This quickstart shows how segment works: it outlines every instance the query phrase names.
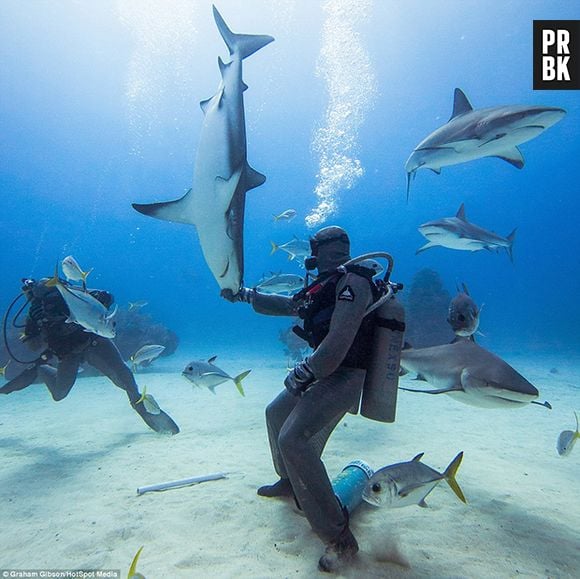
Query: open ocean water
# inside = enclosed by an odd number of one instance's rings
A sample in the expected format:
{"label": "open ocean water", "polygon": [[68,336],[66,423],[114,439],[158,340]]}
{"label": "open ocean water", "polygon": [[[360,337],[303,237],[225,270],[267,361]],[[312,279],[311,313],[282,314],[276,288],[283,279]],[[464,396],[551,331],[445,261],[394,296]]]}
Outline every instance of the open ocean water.
{"label": "open ocean water", "polygon": [[[579,409],[580,303],[578,161],[580,157],[580,94],[574,90],[534,91],[532,87],[533,20],[572,20],[580,18],[580,4],[575,0],[443,0],[398,2],[394,0],[222,0],[215,4],[234,33],[271,34],[275,41],[243,62],[249,164],[268,178],[264,185],[247,193],[245,229],[245,286],[253,286],[269,272],[304,273],[297,260],[289,261],[281,250],[271,255],[271,244],[309,238],[320,226],[336,224],[350,232],[353,256],[371,251],[388,251],[396,260],[392,278],[409,288],[416,273],[425,268],[435,270],[452,296],[457,284],[466,283],[477,304],[483,305],[478,343],[500,355],[510,356],[544,380],[557,376],[565,391],[561,430],[573,427],[573,408]],[[257,316],[248,305],[225,302],[203,258],[194,227],[151,219],[134,211],[130,204],[173,200],[189,190],[202,119],[199,102],[213,95],[220,81],[217,56],[227,61],[228,52],[216,28],[209,0],[2,0],[0,6],[0,230],[2,234],[0,303],[7,307],[20,290],[20,278],[52,276],[55,263],[71,253],[85,269],[93,268],[88,285],[112,291],[120,308],[138,300],[148,301],[147,314],[176,333],[181,342],[175,354],[160,361],[162,371],[177,373],[190,358],[218,356],[245,368],[244,359],[269,368],[280,366],[280,387],[286,362],[278,332],[289,327],[288,320]],[[440,175],[424,170],[417,173],[407,202],[404,164],[416,144],[450,118],[455,87],[463,89],[475,109],[510,104],[555,106],[568,111],[563,120],[520,147],[526,163],[521,171],[496,157],[443,168]],[[430,220],[454,216],[463,202],[470,221],[505,236],[517,227],[512,264],[506,252],[468,252],[437,248],[415,255],[425,241],[416,228]],[[579,576],[572,557],[560,571],[545,576]],[[17,394],[0,401],[4,412],[18,413]],[[275,222],[272,216],[292,207],[297,211],[295,220]],[[567,482],[577,487],[578,451],[566,458],[576,474]],[[574,492],[575,509],[576,533],[580,524],[577,496]],[[26,440],[28,424],[19,420],[20,436]],[[43,422],[43,404],[37,404],[37,420]],[[264,435],[263,464],[269,463]],[[553,446],[541,451],[555,454]]]}

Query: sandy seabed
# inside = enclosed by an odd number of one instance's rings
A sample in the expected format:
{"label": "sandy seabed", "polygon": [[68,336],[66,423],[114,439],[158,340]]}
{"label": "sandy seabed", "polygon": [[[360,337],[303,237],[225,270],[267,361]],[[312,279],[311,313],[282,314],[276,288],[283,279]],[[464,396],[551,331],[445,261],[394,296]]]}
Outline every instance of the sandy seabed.
{"label": "sandy seabed", "polygon": [[[227,577],[273,578],[326,576],[315,568],[324,547],[290,501],[257,497],[256,487],[277,480],[271,464],[263,409],[280,390],[285,373],[285,360],[223,357],[219,364],[232,374],[253,368],[245,382],[246,398],[240,397],[232,382],[218,386],[216,396],[207,390],[195,389],[177,371],[158,373],[151,369],[138,375],[138,381],[180,425],[181,433],[174,437],[160,436],[149,430],[128,404],[125,394],[104,378],[80,378],[66,400],[55,404],[42,384],[0,399],[0,444],[2,463],[0,474],[0,569],[119,569],[124,578],[136,550],[144,545],[138,569],[147,579]],[[455,577],[580,577],[580,443],[568,457],[559,457],[554,446],[561,430],[574,428],[573,409],[580,410],[580,368],[573,359],[540,359],[533,357],[504,357],[542,391],[540,396],[553,404],[552,412],[536,405],[507,410],[475,409],[447,397],[400,392],[396,424],[386,425],[348,414],[337,428],[325,450],[324,461],[332,478],[352,459],[364,459],[375,469],[425,453],[424,462],[441,471],[461,449],[465,454],[457,477],[469,504],[460,503],[444,482],[427,499],[430,508],[376,509],[364,504],[352,516],[351,526],[362,548],[355,562],[339,574],[344,577]],[[227,479],[137,496],[139,486],[222,471],[229,472]]]}

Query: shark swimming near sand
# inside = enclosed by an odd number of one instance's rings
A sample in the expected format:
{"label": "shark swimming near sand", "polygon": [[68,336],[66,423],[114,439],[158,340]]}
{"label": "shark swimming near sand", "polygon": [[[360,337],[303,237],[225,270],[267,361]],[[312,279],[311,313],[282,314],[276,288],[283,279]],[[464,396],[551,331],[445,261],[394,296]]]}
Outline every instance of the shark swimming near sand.
{"label": "shark swimming near sand", "polygon": [[515,238],[516,228],[507,237],[503,237],[469,222],[466,216],[463,202],[455,216],[427,222],[417,229],[429,242],[417,250],[416,254],[437,246],[466,251],[493,250],[505,249],[513,263],[513,256],[512,249]]}
{"label": "shark swimming near sand", "polygon": [[205,259],[220,287],[222,295],[236,295],[242,285],[244,269],[243,234],[246,192],[265,183],[265,176],[255,170],[248,165],[243,92],[248,88],[242,80],[242,61],[274,40],[271,36],[238,34],[232,33],[214,5],[213,12],[217,27],[229,50],[231,59],[229,63],[224,63],[219,57],[218,62],[222,79],[216,94],[199,104],[205,114],[195,161],[193,186],[182,198],[167,202],[147,204],[133,204],[134,209],[144,214],[164,220],[195,225]]}
{"label": "shark swimming near sand", "polygon": [[417,378],[425,381],[436,388],[432,390],[422,390],[400,387],[403,390],[432,394],[447,394],[459,401],[469,405],[487,408],[514,408],[532,403],[552,408],[547,402],[542,403],[536,401],[539,395],[538,389],[502,359],[467,338],[450,344],[417,349],[406,349],[402,352],[401,365],[405,370],[417,373]]}
{"label": "shark swimming near sand", "polygon": [[485,157],[498,157],[520,169],[524,167],[524,157],[517,146],[536,137],[563,118],[567,111],[557,107],[514,105],[492,107],[474,110],[463,91],[455,88],[453,110],[450,120],[444,125],[438,128],[417,145],[406,162],[405,168],[407,175],[407,200],[409,196],[410,184],[418,169],[430,169],[439,174],[442,167],[458,164]]}

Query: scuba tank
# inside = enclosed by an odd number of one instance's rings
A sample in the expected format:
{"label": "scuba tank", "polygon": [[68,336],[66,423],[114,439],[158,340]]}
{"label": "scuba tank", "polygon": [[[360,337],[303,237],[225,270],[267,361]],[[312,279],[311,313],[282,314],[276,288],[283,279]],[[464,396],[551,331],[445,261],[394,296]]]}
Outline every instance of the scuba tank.
{"label": "scuba tank", "polygon": [[363,255],[347,262],[342,267],[371,258],[377,257],[386,259],[389,264],[383,278],[375,282],[381,295],[367,310],[367,315],[375,311],[375,324],[371,356],[364,383],[360,408],[361,415],[373,420],[389,423],[394,422],[395,418],[401,353],[403,346],[403,339],[405,328],[405,312],[403,306],[395,297],[396,292],[403,288],[402,284],[392,283],[389,278],[394,264],[393,259],[388,253],[378,252]]}

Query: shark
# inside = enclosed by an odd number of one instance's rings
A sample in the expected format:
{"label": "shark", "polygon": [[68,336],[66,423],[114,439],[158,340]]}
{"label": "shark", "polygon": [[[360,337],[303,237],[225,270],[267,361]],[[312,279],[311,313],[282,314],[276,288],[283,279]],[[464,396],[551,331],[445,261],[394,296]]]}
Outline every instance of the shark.
{"label": "shark", "polygon": [[485,408],[514,408],[533,403],[551,408],[548,402],[537,402],[539,390],[501,358],[468,339],[464,339],[448,344],[417,349],[403,349],[401,359],[401,365],[404,370],[416,373],[419,380],[424,380],[436,388],[429,390],[424,390],[400,387],[402,390],[432,394],[446,394],[465,404]]}
{"label": "shark", "polygon": [[524,158],[518,146],[538,136],[545,130],[560,121],[567,113],[563,108],[543,106],[505,105],[474,110],[464,92],[460,88],[455,88],[453,109],[451,117],[447,123],[434,131],[416,146],[407,160],[405,167],[407,175],[407,200],[409,196],[410,185],[418,169],[430,169],[439,175],[442,167],[458,164],[486,157],[497,157],[520,169],[524,166]]}
{"label": "shark", "polygon": [[474,341],[474,335],[477,331],[479,326],[481,309],[477,305],[471,297],[468,289],[465,283],[462,283],[462,289],[457,287],[458,294],[451,300],[449,307],[447,320],[457,337],[467,337]]}
{"label": "shark", "polygon": [[506,238],[469,222],[466,216],[464,203],[462,203],[454,217],[448,217],[428,222],[419,226],[418,231],[429,241],[415,252],[418,254],[433,247],[441,246],[446,248],[466,251],[493,250],[505,249],[513,263],[513,254],[512,250],[517,228],[512,231]]}
{"label": "shark", "polygon": [[204,116],[194,166],[194,176],[192,186],[184,196],[173,201],[145,204],[132,203],[133,208],[143,214],[163,220],[179,223],[191,224],[196,227],[203,255],[224,296],[232,296],[238,293],[243,284],[244,267],[243,238],[246,192],[265,183],[266,177],[251,167],[248,162],[243,94],[247,87],[242,78],[242,61],[275,39],[268,35],[233,34],[214,5],[213,14],[217,27],[229,51],[230,61],[225,63],[218,57],[221,81],[215,95],[200,103]]}

